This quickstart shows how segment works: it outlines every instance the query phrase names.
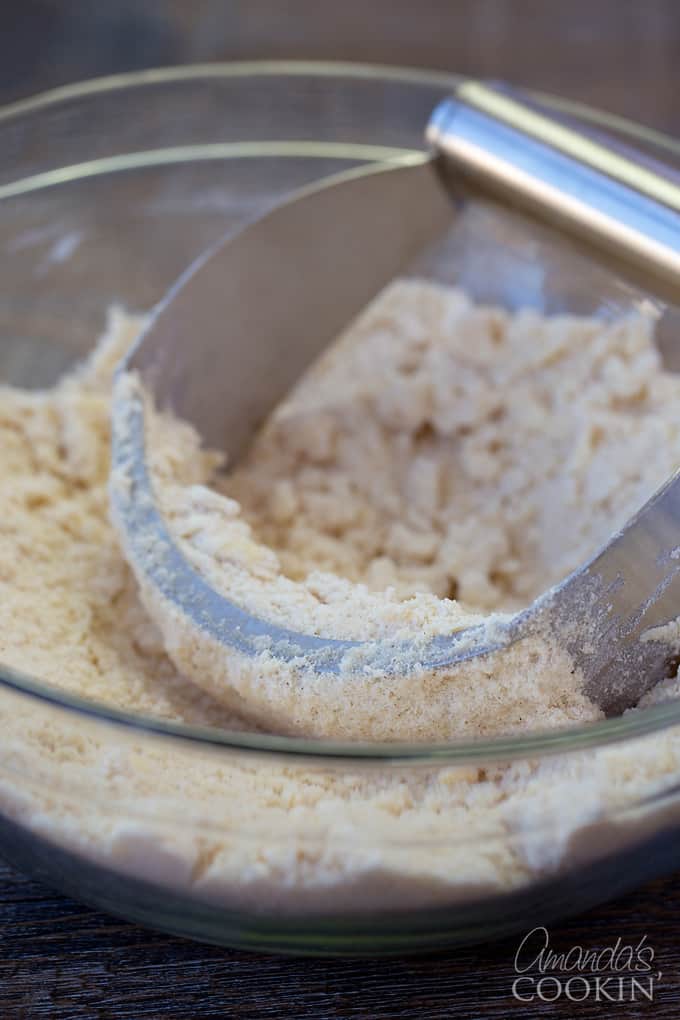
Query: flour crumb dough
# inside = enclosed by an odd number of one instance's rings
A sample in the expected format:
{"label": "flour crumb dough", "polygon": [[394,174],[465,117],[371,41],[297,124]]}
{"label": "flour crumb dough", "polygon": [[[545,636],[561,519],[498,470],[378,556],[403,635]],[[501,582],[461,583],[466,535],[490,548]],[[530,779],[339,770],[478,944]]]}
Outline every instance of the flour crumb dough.
{"label": "flour crumb dough", "polygon": [[[189,426],[156,416],[152,426],[153,471],[159,496],[186,554],[212,584],[279,623],[324,634],[385,639],[397,634],[441,634],[491,614],[517,610],[580,563],[676,469],[680,460],[680,378],[664,371],[648,319],[635,316],[613,323],[476,307],[461,293],[419,281],[402,281],[386,291],[300,384],[267,424],[242,464],[224,475]],[[630,811],[674,783],[680,770],[680,738],[672,731],[620,746],[513,764],[367,769],[236,756],[103,725],[1,690],[0,812],[48,839],[110,868],[236,907],[268,911],[360,911],[436,905],[514,889],[636,841],[662,822],[671,804]],[[237,682],[218,661],[211,677],[196,667],[202,652],[148,591],[141,596],[108,518],[109,420],[112,369],[145,320],[113,310],[106,335],[89,361],[47,393],[3,388],[0,409],[0,658],[5,666],[78,696],[147,716],[224,728],[436,739],[563,726],[598,718],[567,658],[548,646],[526,648],[463,673],[384,679],[373,690],[379,711],[338,684],[326,710],[327,691],[310,684],[303,699],[287,700],[281,676]],[[668,680],[645,698],[645,705],[678,697],[678,680]]]}
{"label": "flour crumb dough", "polygon": [[[171,461],[171,422],[152,415],[148,442],[159,504],[185,555],[214,588],[257,615],[289,629],[310,634],[414,646],[523,607],[591,556],[676,468],[680,446],[677,377],[663,371],[649,319],[634,314],[612,323],[570,316],[544,317],[530,310],[514,314],[474,305],[462,292],[416,279],[391,285],[301,381],[257,437],[245,461],[210,487],[177,483]],[[145,591],[146,606],[161,628],[171,658],[215,699],[246,714],[261,726],[292,734],[354,739],[439,740],[559,726],[598,717],[598,710],[582,694],[583,678],[567,654],[544,635],[525,639],[506,651],[444,669],[398,668],[385,674],[348,661],[340,676],[325,676],[302,663],[284,664],[265,648],[253,661],[221,646],[152,591]]]}

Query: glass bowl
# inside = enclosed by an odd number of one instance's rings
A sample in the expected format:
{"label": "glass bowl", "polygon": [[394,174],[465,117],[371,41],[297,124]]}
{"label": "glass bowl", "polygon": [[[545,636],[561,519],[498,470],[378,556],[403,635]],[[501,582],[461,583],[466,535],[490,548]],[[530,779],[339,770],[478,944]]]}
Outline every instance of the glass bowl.
{"label": "glass bowl", "polygon": [[[202,728],[140,715],[77,697],[67,675],[58,687],[3,667],[0,677],[0,852],[20,868],[82,900],[161,929],[230,946],[314,954],[377,954],[421,950],[496,937],[587,908],[677,864],[676,836],[680,821],[680,703],[673,701],[587,727],[445,745],[341,744]],[[457,80],[454,75],[377,67],[299,63],[192,66],[136,73],[64,88],[0,109],[0,248],[2,255],[0,376],[7,382],[31,388],[46,387],[93,346],[112,303],[140,311],[153,306],[188,263],[206,247],[299,187],[351,166],[412,160],[422,149],[422,130],[429,113]],[[541,97],[579,121],[605,126],[668,163],[680,163],[680,147],[661,135],[591,110]],[[591,282],[586,305],[599,308],[604,300],[598,284]],[[509,776],[526,783],[526,797],[509,796]],[[583,301],[584,288],[560,299],[570,310]],[[525,300],[545,301],[546,281]]]}

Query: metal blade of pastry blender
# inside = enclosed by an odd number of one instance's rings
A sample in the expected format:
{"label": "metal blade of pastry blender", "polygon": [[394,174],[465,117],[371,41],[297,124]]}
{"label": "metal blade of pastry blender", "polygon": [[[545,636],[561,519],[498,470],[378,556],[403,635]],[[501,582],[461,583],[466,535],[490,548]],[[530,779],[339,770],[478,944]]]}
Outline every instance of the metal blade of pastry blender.
{"label": "metal blade of pastry blender", "polygon": [[398,276],[420,251],[447,231],[455,212],[452,201],[437,182],[424,155],[412,165],[387,173],[363,169],[339,175],[335,184],[309,187],[200,259],[177,284],[160,307],[127,365],[140,373],[160,407],[171,407],[176,414],[194,424],[208,445],[227,451],[230,461],[237,460],[263,420],[314,360],[389,281]]}
{"label": "metal blade of pastry blender", "polygon": [[[332,640],[285,630],[251,614],[213,590],[186,561],[157,509],[145,457],[145,403],[129,372],[138,374],[155,403],[193,422],[207,441],[238,455],[259,422],[307,366],[375,292],[451,220],[452,207],[426,165],[353,175],[329,188],[313,189],[272,213],[207,256],[176,287],[118,373],[114,397],[112,509],[136,576],[157,588],[199,628],[238,652],[255,655],[265,637],[271,653],[288,660],[302,655],[318,671],[337,672],[349,649],[362,672],[390,670],[384,647],[368,643]],[[658,293],[675,297],[680,291],[680,191],[660,177],[528,109],[523,103],[484,87],[471,86],[435,110],[428,131],[442,179],[459,196],[482,191],[510,201],[598,248],[601,254]],[[610,712],[633,702],[665,669],[669,651],[665,641],[644,639],[649,629],[670,620],[680,612],[680,489],[674,479],[585,567],[515,617],[438,638],[412,649],[413,668],[436,668],[499,649],[538,630],[549,629],[583,669],[590,695]],[[399,649],[400,669],[406,665],[408,649]]]}

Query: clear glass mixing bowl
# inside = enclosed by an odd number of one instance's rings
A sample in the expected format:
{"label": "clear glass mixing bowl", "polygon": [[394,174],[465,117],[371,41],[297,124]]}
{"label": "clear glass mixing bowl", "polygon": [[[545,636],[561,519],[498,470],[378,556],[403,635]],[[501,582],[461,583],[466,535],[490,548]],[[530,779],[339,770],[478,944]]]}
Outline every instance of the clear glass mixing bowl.
{"label": "clear glass mixing bowl", "polygon": [[[676,832],[680,819],[680,704],[674,702],[579,729],[442,746],[341,745],[196,728],[137,716],[77,698],[67,690],[4,669],[0,678],[0,851],[20,867],[85,901],[153,926],[228,945],[311,953],[384,953],[416,950],[500,936],[584,908],[676,865]],[[149,71],[64,88],[0,110],[0,252],[0,374],[5,381],[34,388],[47,385],[92,346],[114,301],[135,310],[151,307],[195,255],[296,188],[350,166],[410,159],[422,149],[422,129],[431,110],[457,80],[452,75],[375,67],[301,64],[233,64]],[[603,125],[668,162],[680,163],[680,148],[670,140],[632,124],[549,99],[576,119]],[[546,275],[539,290],[563,305],[603,303],[596,276],[580,283],[578,301]],[[525,802],[503,809],[508,771],[544,779]],[[482,809],[470,812],[470,783]]]}

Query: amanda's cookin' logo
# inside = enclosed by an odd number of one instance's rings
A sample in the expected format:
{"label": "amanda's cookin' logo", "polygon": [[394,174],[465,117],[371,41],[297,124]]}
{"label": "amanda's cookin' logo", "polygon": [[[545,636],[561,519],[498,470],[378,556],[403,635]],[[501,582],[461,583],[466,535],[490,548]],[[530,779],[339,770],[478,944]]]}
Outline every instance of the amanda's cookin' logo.
{"label": "amanda's cookin' logo", "polygon": [[553,1002],[563,998],[573,1002],[589,1000],[598,1002],[653,1001],[655,989],[662,975],[654,966],[654,949],[648,944],[646,934],[635,944],[627,944],[620,938],[602,948],[589,950],[577,944],[565,951],[557,952],[551,947],[549,932],[544,926],[534,928],[524,937],[517,950],[514,960],[515,977],[512,988],[514,998],[524,1003]]}

